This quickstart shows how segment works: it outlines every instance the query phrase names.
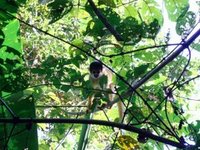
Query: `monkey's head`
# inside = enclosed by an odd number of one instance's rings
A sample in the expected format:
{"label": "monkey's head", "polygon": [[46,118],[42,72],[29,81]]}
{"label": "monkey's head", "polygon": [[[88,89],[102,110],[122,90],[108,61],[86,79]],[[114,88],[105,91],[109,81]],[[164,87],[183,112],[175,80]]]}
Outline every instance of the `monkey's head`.
{"label": "monkey's head", "polygon": [[92,78],[96,78],[96,79],[100,77],[102,74],[103,67],[102,63],[98,62],[99,61],[95,61],[91,63],[89,67],[89,70]]}

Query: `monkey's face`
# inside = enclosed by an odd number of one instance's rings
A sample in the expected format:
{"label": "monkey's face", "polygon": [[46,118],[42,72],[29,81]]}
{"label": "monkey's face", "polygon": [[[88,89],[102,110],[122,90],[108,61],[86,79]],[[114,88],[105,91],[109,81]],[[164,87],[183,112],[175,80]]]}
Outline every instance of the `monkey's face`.
{"label": "monkey's face", "polygon": [[97,78],[101,77],[103,68],[102,64],[99,62],[95,61],[91,63],[89,67],[90,75],[93,79],[99,79]]}
{"label": "monkey's face", "polygon": [[102,70],[91,70],[91,72],[90,72],[92,77],[96,79],[100,77],[102,73]]}

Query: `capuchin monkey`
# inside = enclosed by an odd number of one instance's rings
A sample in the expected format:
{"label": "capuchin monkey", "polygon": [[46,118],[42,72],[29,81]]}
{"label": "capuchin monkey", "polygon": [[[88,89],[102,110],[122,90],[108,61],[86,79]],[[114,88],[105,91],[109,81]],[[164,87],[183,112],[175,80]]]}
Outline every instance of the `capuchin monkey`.
{"label": "capuchin monkey", "polygon": [[[95,89],[107,91],[111,91],[113,93],[108,94],[109,104],[109,102],[113,101],[115,97],[115,86],[112,82],[113,76],[113,74],[107,67],[103,66],[101,62],[97,61],[93,61],[89,66],[90,76],[89,80],[91,81],[93,89]],[[119,121],[121,121],[123,117],[124,113],[124,107],[122,102],[120,101],[116,104],[118,104],[119,117]],[[90,111],[91,107],[92,106],[95,95],[96,94],[93,94],[89,96],[88,101],[88,110],[86,111]],[[107,77],[107,83],[102,83],[105,82],[105,77]]]}

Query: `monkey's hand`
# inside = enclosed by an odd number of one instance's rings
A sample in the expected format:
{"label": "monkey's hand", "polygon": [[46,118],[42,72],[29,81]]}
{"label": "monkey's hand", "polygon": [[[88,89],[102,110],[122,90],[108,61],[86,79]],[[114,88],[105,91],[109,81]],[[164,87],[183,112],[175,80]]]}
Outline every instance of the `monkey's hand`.
{"label": "monkey's hand", "polygon": [[101,104],[99,107],[98,105],[98,109],[103,110],[105,107],[106,109],[107,104],[105,103]]}
{"label": "monkey's hand", "polygon": [[107,108],[110,109],[111,109],[112,105],[111,106],[111,101],[108,101],[107,104]]}
{"label": "monkey's hand", "polygon": [[91,109],[88,109],[87,107],[86,114],[91,113]]}
{"label": "monkey's hand", "polygon": [[108,102],[105,103],[105,102],[101,104],[98,108],[101,110],[106,108],[111,109],[112,105],[110,105],[110,101]]}

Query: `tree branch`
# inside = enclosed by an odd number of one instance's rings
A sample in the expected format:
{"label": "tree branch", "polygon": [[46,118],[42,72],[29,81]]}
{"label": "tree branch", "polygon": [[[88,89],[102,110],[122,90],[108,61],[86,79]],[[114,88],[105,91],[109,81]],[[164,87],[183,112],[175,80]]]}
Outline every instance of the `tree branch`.
{"label": "tree branch", "polygon": [[95,13],[98,17],[99,19],[105,26],[112,34],[116,39],[116,40],[121,41],[123,41],[123,39],[121,35],[117,32],[109,22],[105,16],[100,12],[92,0],[88,0],[89,3]]}
{"label": "tree branch", "polygon": [[9,119],[0,118],[0,123],[8,123],[15,124],[32,123],[67,123],[72,124],[70,123],[83,124],[90,124],[107,126],[111,127],[115,127],[129,131],[144,135],[144,136],[152,139],[156,141],[164,143],[178,148],[186,148],[186,144],[185,146],[184,143],[180,143],[164,138],[153,134],[142,129],[140,129],[130,125],[127,125],[119,123],[106,121],[102,120],[80,119],[59,119],[55,118],[49,119],[39,119],[27,118]]}

